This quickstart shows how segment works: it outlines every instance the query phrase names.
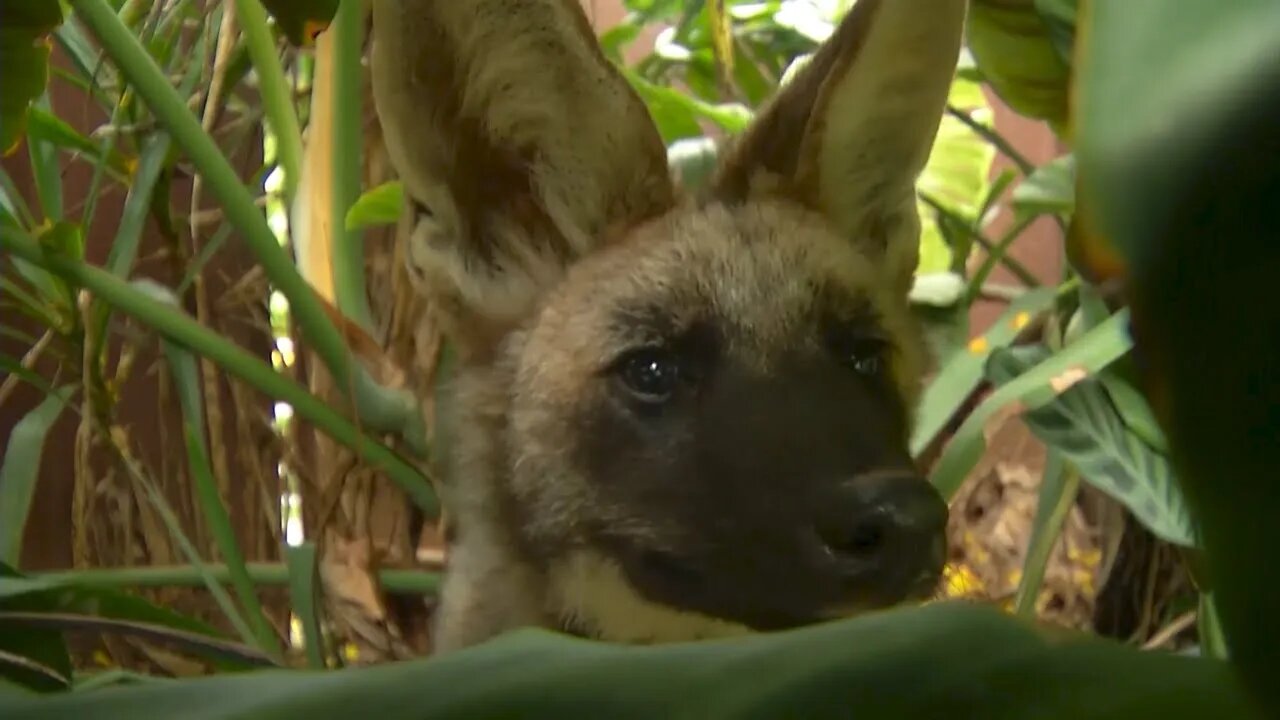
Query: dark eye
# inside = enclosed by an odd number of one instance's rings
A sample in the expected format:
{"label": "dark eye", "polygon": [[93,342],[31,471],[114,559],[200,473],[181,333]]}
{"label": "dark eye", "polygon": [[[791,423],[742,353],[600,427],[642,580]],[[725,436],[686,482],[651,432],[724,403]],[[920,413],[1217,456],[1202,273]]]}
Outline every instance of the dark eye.
{"label": "dark eye", "polygon": [[676,390],[682,375],[682,371],[678,358],[670,352],[659,349],[645,349],[633,353],[623,358],[617,369],[619,378],[628,390],[639,399],[648,403],[660,403],[666,401]]}
{"label": "dark eye", "polygon": [[869,336],[844,337],[838,341],[833,349],[840,361],[860,374],[868,376],[878,375],[882,372],[889,343],[883,339]]}

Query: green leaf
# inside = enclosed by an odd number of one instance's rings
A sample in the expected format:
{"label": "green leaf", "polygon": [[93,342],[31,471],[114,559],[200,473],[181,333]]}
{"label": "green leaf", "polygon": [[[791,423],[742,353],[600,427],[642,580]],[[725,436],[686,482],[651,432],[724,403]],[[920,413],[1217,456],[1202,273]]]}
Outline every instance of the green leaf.
{"label": "green leaf", "polygon": [[47,434],[59,417],[74,390],[73,386],[64,386],[55,390],[13,426],[0,463],[0,562],[15,567],[19,564],[24,533],[35,493]]}
{"label": "green leaf", "polygon": [[1034,0],[1035,8],[1047,28],[1047,33],[1060,57],[1066,64],[1071,65],[1074,48],[1078,0]]}
{"label": "green leaf", "polygon": [[1033,0],[973,0],[970,5],[967,29],[967,45],[984,77],[995,91],[1012,109],[1028,117],[1045,120],[1059,128],[1067,122],[1070,68],[1060,55],[1047,26]]}
{"label": "green leaf", "polygon": [[632,71],[623,69],[623,73],[646,104],[665,142],[670,143],[683,138],[700,137],[703,133],[698,121],[702,119],[709,120],[730,133],[743,131],[752,118],[752,112],[738,103],[716,104],[708,103],[671,88],[652,83]]}
{"label": "green leaf", "polygon": [[1095,374],[1126,353],[1132,346],[1125,328],[1129,312],[1121,311],[1083,335],[1075,342],[998,388],[971,413],[948,443],[933,469],[931,480],[945,498],[951,498],[986,449],[983,432],[986,422],[997,412],[1012,402],[1019,401],[1031,409],[1050,402],[1058,392],[1055,386],[1067,378]]}
{"label": "green leaf", "polygon": [[1178,477],[1195,515],[1231,660],[1269,717],[1280,716],[1280,683],[1275,683],[1275,650],[1280,631],[1280,582],[1276,582],[1274,549],[1280,546],[1276,509],[1280,507],[1280,412],[1280,383],[1275,382],[1280,360],[1280,305],[1268,298],[1280,263],[1274,211],[1280,201],[1280,135],[1275,130],[1280,111],[1280,4],[1270,0],[1181,0],[1175,4],[1153,0],[1088,3],[1081,14],[1075,102],[1081,205],[1088,209],[1090,231],[1117,251],[1134,321],[1136,376],[1167,436]]}
{"label": "green leaf", "polygon": [[105,160],[107,166],[119,181],[128,182],[131,178],[137,163],[135,159],[128,157],[113,147],[102,158],[102,149],[99,144],[84,136],[68,123],[42,107],[32,107],[28,114],[28,134],[31,139],[47,142],[62,150],[84,154],[92,161]]}
{"label": "green leaf", "polygon": [[1016,187],[1012,195],[1012,201],[1015,211],[1024,216],[1047,214],[1067,214],[1074,211],[1075,203],[1075,156],[1069,153],[1058,157],[1037,168]]}
{"label": "green leaf", "polygon": [[288,570],[290,595],[294,614],[299,618],[303,633],[303,641],[309,666],[314,669],[324,669],[326,656],[320,620],[317,575],[317,548],[313,542],[305,542],[298,545],[285,546],[285,559]]}
{"label": "green leaf", "polygon": [[0,155],[8,155],[15,150],[25,128],[30,104],[43,93],[48,80],[50,49],[48,35],[62,23],[62,10],[59,3],[48,0],[3,0],[0,10],[0,68],[4,68],[4,78],[0,85]]}
{"label": "green leaf", "polygon": [[[917,189],[958,216],[976,218],[989,191],[991,169],[996,154],[993,147],[975,134],[961,121],[948,114],[942,118],[926,165],[917,181]],[[918,208],[921,220],[920,257],[917,273],[944,272],[952,267],[953,259],[949,244],[944,239],[933,213],[921,199]],[[992,111],[978,84],[957,78],[951,85],[948,103],[968,114],[976,121],[990,123]]]}
{"label": "green leaf", "polygon": [[[263,609],[247,571],[231,519],[214,477],[205,440],[205,419],[199,370],[192,353],[170,341],[162,341],[163,349],[172,373],[173,382],[182,412],[182,427],[186,453],[196,496],[218,550],[226,562],[237,597],[247,613],[247,622],[253,634],[245,640],[255,641],[262,651],[275,658],[280,652],[279,641]],[[167,299],[176,306],[177,298],[171,295]]]}
{"label": "green leaf", "polygon": [[946,603],[870,614],[857,619],[730,640],[638,647],[609,645],[536,630],[521,630],[471,649],[436,658],[333,672],[270,670],[246,674],[115,688],[105,693],[72,693],[46,698],[0,694],[0,716],[33,720],[84,716],[100,720],[139,717],[186,717],[197,707],[202,718],[343,719],[360,716],[401,719],[606,717],[621,720],[647,718],[858,718],[862,720],[958,717],[1009,720],[1028,717],[1130,720],[1134,717],[1254,717],[1226,663],[1139,650],[1074,634],[1045,634],[992,608],[963,603]]}
{"label": "green leaf", "polygon": [[[44,692],[63,690],[72,675],[73,668],[68,650],[60,633],[46,629],[22,628],[5,628],[0,634],[0,652],[12,657],[13,661],[0,663],[0,680],[8,680],[28,689]],[[18,574],[9,563],[0,562],[0,587],[16,578]],[[6,597],[0,593],[0,609],[4,609],[8,603]],[[23,660],[36,667],[24,666]]]}
{"label": "green leaf", "polygon": [[1029,292],[1013,301],[987,331],[971,340],[967,348],[942,359],[941,369],[923,393],[917,412],[917,419],[910,446],[913,455],[917,455],[927,447],[952,418],[961,405],[973,392],[982,380],[985,362],[993,349],[1003,347],[1012,342],[1033,317],[1050,306],[1056,296],[1054,289],[1040,288]]}
{"label": "green leaf", "polygon": [[297,413],[362,457],[386,471],[388,476],[428,513],[435,512],[435,495],[419,471],[386,445],[373,441],[327,404],[240,347],[220,337],[185,314],[139,289],[140,283],[128,284],[99,268],[50,253],[43,253],[38,246],[22,233],[0,225],[0,248],[12,253],[16,259],[37,260],[50,270],[85,287],[120,312],[130,315],[169,339],[195,351],[216,363],[230,374],[272,397],[291,404]]}
{"label": "green leaf", "polygon": [[345,219],[345,227],[349,232],[372,226],[394,224],[399,220],[403,212],[404,200],[403,184],[398,179],[381,184],[362,193],[348,210]]}
{"label": "green leaf", "polygon": [[1034,621],[1036,615],[1036,603],[1052,550],[1058,539],[1070,509],[1075,506],[1079,485],[1079,473],[1064,460],[1062,453],[1050,447],[1047,455],[1046,468],[1041,481],[1037,508],[1019,583],[1014,600],[1014,610],[1019,615]]}
{"label": "green leaf", "polygon": [[[184,646],[194,654],[211,659],[217,669],[227,672],[256,668],[271,663],[265,657],[244,646],[231,647],[217,630],[200,621],[153,604],[144,599],[109,588],[85,586],[73,583],[52,582],[39,578],[23,577],[10,570],[0,572],[0,611],[44,614],[54,616],[91,618],[125,622],[152,628],[157,632],[171,630],[181,634],[175,636],[185,641]],[[211,643],[202,645],[199,638],[207,638]],[[209,652],[202,652],[205,647],[211,648]]]}
{"label": "green leaf", "polygon": [[[1094,379],[1088,378],[1077,382],[1044,405],[1026,410],[1022,417],[1029,429],[1047,445],[1062,453],[1078,469],[1085,480],[1122,503],[1155,535],[1175,544],[1194,547],[1195,535],[1189,513],[1167,458],[1150,447],[1125,426],[1100,383]],[[1049,358],[1053,353],[1043,346],[1029,346],[995,352],[988,362],[988,374],[997,386],[1003,385]]]}

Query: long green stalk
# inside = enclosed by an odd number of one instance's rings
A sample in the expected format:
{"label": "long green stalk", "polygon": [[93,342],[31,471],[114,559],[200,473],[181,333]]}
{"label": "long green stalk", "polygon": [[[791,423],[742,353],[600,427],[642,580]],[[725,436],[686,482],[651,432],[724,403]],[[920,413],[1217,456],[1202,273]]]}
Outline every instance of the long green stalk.
{"label": "long green stalk", "polygon": [[195,492],[219,552],[227,564],[232,587],[247,615],[246,620],[260,649],[269,655],[277,656],[280,652],[279,640],[265,613],[245,567],[245,559],[237,541],[231,519],[217,486],[205,441],[205,412],[203,408],[200,379],[195,358],[188,350],[166,340],[163,346],[171,368],[174,384],[181,409],[186,452]]}
{"label": "long green stalk", "polygon": [[[71,586],[114,588],[196,587],[203,585],[201,573],[194,567],[189,565],[147,566],[120,568],[91,568],[78,570],[31,573],[27,577],[50,587]],[[440,577],[438,573],[417,570],[381,569],[377,573],[381,587],[391,594],[429,594],[439,591]],[[290,582],[289,568],[283,563],[251,563],[246,564],[247,573],[256,585],[284,586]],[[230,572],[226,565],[209,563],[202,569],[220,582],[229,582]]]}
{"label": "long green stalk", "polygon": [[1080,473],[1067,462],[1059,452],[1050,448],[1040,490],[1037,510],[1020,581],[1015,596],[1014,605],[1016,614],[1033,619],[1036,611],[1036,603],[1051,553],[1060,535],[1068,514],[1076,499],[1080,483]]}
{"label": "long green stalk", "polygon": [[[285,295],[306,339],[342,388],[352,387],[352,400],[363,423],[376,431],[401,432],[420,412],[409,393],[380,388],[361,365],[354,361],[340,334],[322,310],[319,298],[303,278],[277,240],[240,178],[140,43],[103,0],[71,0],[75,10],[157,118],[194,163],[222,207],[227,221],[234,225],[255,256],[271,283]],[[414,448],[422,448],[422,438],[405,437]]]}
{"label": "long green stalk", "polygon": [[332,276],[336,300],[340,310],[366,331],[373,331],[373,322],[365,287],[365,263],[362,231],[346,229],[346,213],[359,196],[361,187],[363,134],[362,74],[361,69],[363,29],[363,0],[341,0],[330,30],[334,35],[332,62],[334,77],[331,112],[333,125],[331,156],[333,162],[330,210],[330,224],[333,246]]}
{"label": "long green stalk", "polygon": [[302,137],[290,87],[287,81],[278,55],[265,10],[259,0],[236,0],[235,6],[239,25],[245,37],[246,47],[258,79],[260,94],[270,128],[277,140],[278,163],[284,174],[284,192],[286,204],[292,205],[300,177],[301,160],[303,149]]}
{"label": "long green stalk", "polygon": [[417,470],[391,449],[365,436],[353,425],[322,401],[257,358],[181,313],[102,270],[74,259],[44,252],[34,240],[15,228],[0,226],[0,245],[15,255],[88,289],[102,299],[168,338],[215,362],[229,373],[271,397],[288,403],[294,407],[295,412],[372,464],[381,468],[428,514],[434,514],[437,506],[431,487]]}
{"label": "long green stalk", "polygon": [[312,542],[305,542],[295,546],[286,546],[285,551],[286,568],[288,572],[290,596],[294,615],[298,617],[302,628],[303,642],[309,666],[314,669],[324,669],[326,656],[323,633],[321,629],[317,588],[317,546]]}

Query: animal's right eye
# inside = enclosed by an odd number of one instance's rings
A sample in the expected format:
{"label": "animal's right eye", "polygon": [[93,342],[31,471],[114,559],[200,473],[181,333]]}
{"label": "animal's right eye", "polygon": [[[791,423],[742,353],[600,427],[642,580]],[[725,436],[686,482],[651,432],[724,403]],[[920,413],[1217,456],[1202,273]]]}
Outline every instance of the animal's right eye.
{"label": "animal's right eye", "polygon": [[679,359],[667,350],[650,348],[636,351],[623,358],[617,367],[618,377],[630,393],[643,402],[654,404],[662,403],[668,400],[678,387],[683,374]]}

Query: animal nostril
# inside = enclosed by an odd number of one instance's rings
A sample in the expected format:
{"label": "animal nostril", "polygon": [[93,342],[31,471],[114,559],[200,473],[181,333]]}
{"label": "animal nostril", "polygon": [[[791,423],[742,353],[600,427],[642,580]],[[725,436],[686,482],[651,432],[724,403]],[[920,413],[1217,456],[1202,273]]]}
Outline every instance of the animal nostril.
{"label": "animal nostril", "polygon": [[882,518],[870,518],[854,525],[845,541],[832,549],[854,555],[865,556],[873,554],[883,546],[887,534],[885,524]]}
{"label": "animal nostril", "polygon": [[887,475],[882,477],[860,478],[842,486],[838,499],[820,511],[819,538],[835,556],[879,566],[886,563],[905,572],[916,566],[935,565],[936,547],[943,541],[947,512],[946,506],[928,483],[919,477]]}

